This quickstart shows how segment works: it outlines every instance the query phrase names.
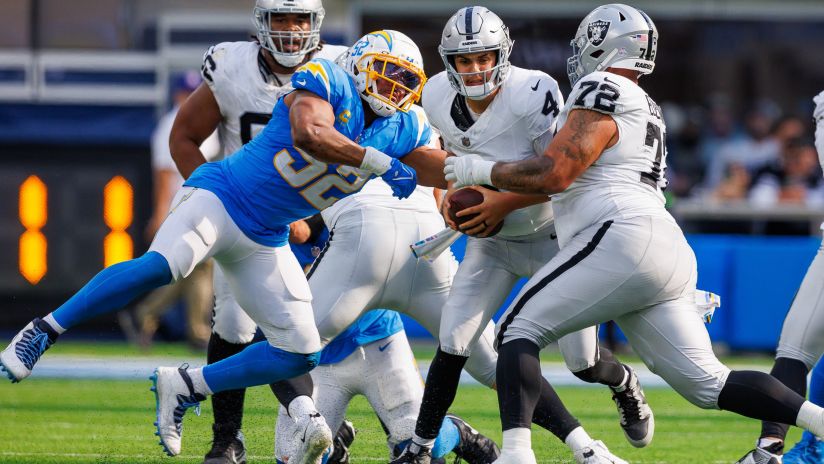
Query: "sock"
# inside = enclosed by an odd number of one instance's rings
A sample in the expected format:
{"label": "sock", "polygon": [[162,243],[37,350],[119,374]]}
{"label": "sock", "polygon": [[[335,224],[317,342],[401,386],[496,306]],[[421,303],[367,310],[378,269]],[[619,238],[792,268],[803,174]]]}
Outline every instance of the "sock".
{"label": "sock", "polygon": [[564,441],[567,446],[574,452],[583,448],[589,445],[593,440],[584,429],[585,428],[579,426],[570,433]]}
{"label": "sock", "polygon": [[[214,423],[220,432],[233,437],[242,427],[243,411],[245,400],[245,388],[222,391],[211,396],[213,411]],[[248,347],[251,343],[232,343],[225,340],[216,333],[211,333],[207,350],[207,364],[213,364],[236,354]]]}
{"label": "sock", "polygon": [[194,390],[195,392],[207,395],[211,395],[213,392],[205,380],[203,375],[202,368],[191,368],[186,370],[192,381]]}
{"label": "sock", "polygon": [[[802,398],[806,396],[807,384],[807,374],[808,370],[805,364],[801,361],[794,359],[779,357],[776,360],[770,374],[793,391],[799,394]],[[760,438],[765,438],[770,437],[779,439],[783,442],[789,429],[789,423],[782,423],[766,421],[762,423],[762,429]]]}
{"label": "sock", "polygon": [[799,427],[801,427],[819,437],[824,437],[824,410],[820,407],[808,401],[804,401],[798,412],[797,418],[793,423]]}
{"label": "sock", "polygon": [[578,372],[572,372],[576,377],[588,383],[598,383],[612,387],[617,387],[623,384],[628,378],[628,373],[624,365],[617,360],[613,355],[611,351],[603,347],[599,347],[599,359],[593,366]]}
{"label": "sock", "polygon": [[448,418],[445,418],[440,429],[438,436],[433,444],[431,453],[433,458],[441,458],[456,448],[460,443],[460,433],[458,428],[452,420]]}
{"label": "sock", "polygon": [[420,410],[416,425],[414,442],[420,445],[425,445],[419,439],[434,443],[449,407],[452,405],[458,389],[461,372],[467,360],[467,357],[449,354],[442,351],[439,347],[432,362],[428,373]]}
{"label": "sock", "polygon": [[307,372],[317,366],[320,358],[320,352],[309,354],[301,354],[288,352],[272,346],[266,340],[251,345],[239,353],[216,363],[203,367],[203,373],[206,383],[216,392],[272,383],[297,376]]}
{"label": "sock", "polygon": [[508,430],[503,430],[503,439],[502,450],[509,450],[516,451],[531,450],[531,430],[528,428],[513,428]]}
{"label": "sock", "polygon": [[59,325],[54,318],[53,313],[50,313],[42,319],[46,323],[59,335],[65,333],[66,329]]}
{"label": "sock", "polygon": [[50,315],[57,325],[65,330],[89,319],[121,308],[139,296],[153,289],[172,282],[172,275],[167,260],[157,252],[150,251],[138,258],[113,265],[102,270],[67,301]]}
{"label": "sock", "polygon": [[773,445],[777,443],[781,443],[781,449],[783,449],[783,439],[772,437],[765,438],[759,438],[757,445],[758,448],[766,449]]}
{"label": "sock", "polygon": [[416,452],[422,448],[432,449],[437,438],[425,438],[419,436],[415,433],[412,438],[412,442],[409,447],[412,452]]}
{"label": "sock", "polygon": [[295,420],[301,417],[307,416],[311,414],[317,413],[317,410],[313,400],[310,396],[298,396],[291,401],[288,406],[287,411],[290,417]]}
{"label": "sock", "polygon": [[496,379],[502,430],[506,431],[512,429],[520,428],[528,430],[533,418],[534,411],[542,391],[542,378],[539,357],[539,347],[531,341],[523,339],[515,339],[500,346],[496,372]]}
{"label": "sock", "polygon": [[270,388],[280,403],[288,410],[289,406],[294,399],[301,396],[311,397],[313,393],[314,387],[312,378],[309,373],[305,373],[296,377],[270,384]]}
{"label": "sock", "polygon": [[541,376],[541,393],[535,408],[532,420],[533,423],[549,431],[561,440],[565,442],[569,434],[577,428],[581,427],[580,422],[568,411],[556,392],[548,382],[548,381]]}
{"label": "sock", "polygon": [[[770,375],[761,372],[749,371],[731,371],[719,395],[717,404],[720,409],[731,411],[750,418],[787,424],[796,424],[796,418],[801,418],[800,408],[806,403],[802,397]],[[824,422],[820,422],[823,427]]]}

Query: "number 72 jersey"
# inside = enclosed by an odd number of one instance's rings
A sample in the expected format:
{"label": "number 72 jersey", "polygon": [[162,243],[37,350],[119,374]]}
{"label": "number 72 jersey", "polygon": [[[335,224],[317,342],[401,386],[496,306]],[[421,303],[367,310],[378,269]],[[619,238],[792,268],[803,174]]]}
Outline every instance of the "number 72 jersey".
{"label": "number 72 jersey", "polygon": [[610,220],[650,215],[669,215],[664,208],[663,190],[667,184],[665,173],[666,166],[665,127],[660,108],[637,83],[616,74],[607,72],[594,72],[583,77],[575,84],[559,117],[559,128],[566,124],[570,112],[577,109],[590,110],[611,116],[618,128],[619,141],[609,148],[563,192],[552,197],[559,243],[562,247],[571,236],[591,225]]}

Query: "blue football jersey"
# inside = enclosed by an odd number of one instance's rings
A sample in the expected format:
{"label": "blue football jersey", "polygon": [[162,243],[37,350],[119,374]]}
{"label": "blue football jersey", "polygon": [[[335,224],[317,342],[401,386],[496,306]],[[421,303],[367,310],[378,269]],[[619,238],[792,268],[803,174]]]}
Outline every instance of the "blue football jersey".
{"label": "blue football jersey", "polygon": [[341,361],[347,357],[359,347],[388,337],[403,330],[403,325],[400,315],[395,311],[381,309],[369,311],[364,314],[322,350],[320,364],[333,364]]}
{"label": "blue football jersey", "polygon": [[[359,178],[349,166],[321,162],[293,147],[288,108],[281,98],[274,107],[271,119],[262,132],[234,154],[221,161],[202,165],[190,177],[184,185],[202,188],[215,193],[239,228],[255,242],[268,246],[281,246],[287,243],[289,223],[312,215],[362,188],[367,179]],[[395,158],[400,158],[416,148],[427,144],[431,136],[431,129],[421,109],[416,106],[408,112],[397,112],[389,118],[377,118],[369,127],[365,127],[363,102],[352,78],[339,66],[329,60],[315,59],[300,67],[292,76],[293,88],[313,92],[330,103],[336,116],[334,128],[346,137],[364,146],[371,146]]]}

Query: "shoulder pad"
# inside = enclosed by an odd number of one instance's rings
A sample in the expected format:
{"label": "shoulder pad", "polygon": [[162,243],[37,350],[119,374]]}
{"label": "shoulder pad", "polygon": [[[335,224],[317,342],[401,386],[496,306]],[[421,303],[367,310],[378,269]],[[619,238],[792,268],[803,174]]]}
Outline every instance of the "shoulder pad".
{"label": "shoulder pad", "polygon": [[634,94],[636,85],[624,77],[609,72],[595,72],[585,76],[579,80],[573,88],[569,96],[570,109],[580,108],[592,110],[608,114],[619,114],[628,110],[628,103]]}
{"label": "shoulder pad", "polygon": [[334,62],[338,57],[348,50],[346,46],[336,45],[324,44],[321,49],[311,56],[314,58],[320,58],[327,59]]}
{"label": "shoulder pad", "polygon": [[328,60],[320,58],[315,58],[298,68],[291,78],[292,86],[296,89],[306,90],[314,93],[330,102],[337,96],[334,95],[335,81],[341,78],[340,74],[344,71],[332,62]]}
{"label": "shoulder pad", "polygon": [[250,54],[257,54],[259,46],[253,42],[223,42],[211,47],[204,53],[201,69],[201,74],[205,82],[211,87],[229,73],[236,72],[241,62],[247,59]]}
{"label": "shoulder pad", "polygon": [[563,96],[555,79],[543,72],[535,70],[527,70],[519,69],[517,73],[509,77],[516,77],[511,89],[512,98],[511,105],[513,113],[523,116],[536,115],[553,118],[557,117],[564,104]]}

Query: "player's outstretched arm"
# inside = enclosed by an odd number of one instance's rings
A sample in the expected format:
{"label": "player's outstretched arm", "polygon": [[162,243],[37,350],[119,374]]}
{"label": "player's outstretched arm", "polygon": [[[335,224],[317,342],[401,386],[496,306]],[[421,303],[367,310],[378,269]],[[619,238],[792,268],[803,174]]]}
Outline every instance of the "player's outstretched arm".
{"label": "player's outstretched arm", "polygon": [[212,134],[219,124],[222,118],[219,106],[211,89],[203,82],[187,99],[181,107],[174,121],[169,140],[171,154],[182,176],[186,179],[200,165],[206,163],[206,159],[200,149],[200,145]]}
{"label": "player's outstretched arm", "polygon": [[285,97],[285,102],[290,108],[289,116],[293,141],[296,147],[304,151],[317,160],[329,163],[335,163],[358,167],[362,164],[366,149],[349,139],[334,128],[335,116],[332,105],[324,99],[311,92],[303,90],[297,90]]}
{"label": "player's outstretched arm", "polygon": [[618,134],[617,125],[611,116],[591,110],[577,109],[571,111],[564,125],[541,156],[517,162],[505,163],[496,163],[491,172],[491,179],[494,186],[515,192],[552,194],[562,192],[594,162],[598,159],[603,151],[617,142]]}
{"label": "player's outstretched arm", "polygon": [[417,148],[400,159],[404,163],[414,168],[417,173],[417,181],[419,185],[438,188],[445,190],[449,188],[443,175],[444,161],[447,155],[446,151],[426,146],[422,146]]}

